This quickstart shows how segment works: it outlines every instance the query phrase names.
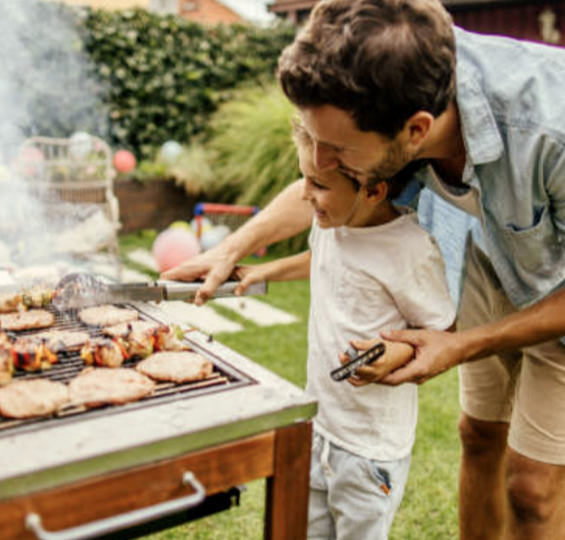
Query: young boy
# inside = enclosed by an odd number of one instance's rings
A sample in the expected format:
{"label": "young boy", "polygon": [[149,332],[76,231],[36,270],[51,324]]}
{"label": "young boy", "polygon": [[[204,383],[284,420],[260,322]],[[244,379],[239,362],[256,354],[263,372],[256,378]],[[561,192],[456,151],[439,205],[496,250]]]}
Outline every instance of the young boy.
{"label": "young boy", "polygon": [[[294,130],[301,168],[305,178],[303,197],[311,206],[315,214],[310,237],[310,251],[264,264],[238,267],[236,271],[241,282],[237,293],[259,280],[311,279],[307,389],[319,402],[318,414],[314,421],[314,437],[311,469],[308,538],[312,540],[385,540],[402,497],[407,478],[417,419],[417,387],[411,384],[394,387],[377,385],[353,376],[348,383],[335,383],[329,373],[349,358],[342,353],[351,342],[359,347],[369,345],[358,340],[372,339],[380,330],[419,327],[443,330],[453,325],[455,313],[447,287],[442,259],[431,237],[418,225],[414,214],[397,209],[391,201],[403,187],[382,181],[372,186],[365,186],[335,170],[321,173],[314,168],[312,140],[299,125]],[[408,361],[413,355],[412,347],[402,343],[385,342],[387,353],[370,368],[360,368],[356,373],[370,372],[374,382]]]}

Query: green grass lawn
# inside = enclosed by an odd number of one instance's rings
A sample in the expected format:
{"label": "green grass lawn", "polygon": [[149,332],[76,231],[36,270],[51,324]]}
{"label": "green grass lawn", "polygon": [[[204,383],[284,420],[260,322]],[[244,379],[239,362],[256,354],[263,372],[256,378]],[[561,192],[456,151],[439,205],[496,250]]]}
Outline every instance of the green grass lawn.
{"label": "green grass lawn", "polygon": [[[390,540],[447,540],[457,538],[457,479],[459,450],[456,427],[458,410],[457,391],[457,373],[453,370],[422,386],[420,390],[420,412],[418,430],[411,471],[404,500],[393,525]],[[232,334],[220,334],[215,337],[223,343],[299,386],[305,385],[307,344],[306,340],[309,296],[308,283],[304,282],[270,283],[268,295],[261,299],[298,316],[301,320],[296,324],[267,327],[260,327],[236,316],[226,309],[221,313],[244,324],[244,331]],[[262,538],[264,487],[263,480],[249,483],[242,497],[240,507],[161,533],[149,536],[145,540],[258,540]],[[141,246],[148,239],[138,235],[124,238],[121,247],[125,250]]]}

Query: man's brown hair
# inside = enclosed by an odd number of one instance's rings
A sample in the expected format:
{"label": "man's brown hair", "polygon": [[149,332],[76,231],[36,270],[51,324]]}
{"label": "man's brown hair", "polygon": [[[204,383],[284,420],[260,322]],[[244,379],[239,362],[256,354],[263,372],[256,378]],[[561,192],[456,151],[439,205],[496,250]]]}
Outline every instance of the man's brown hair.
{"label": "man's brown hair", "polygon": [[438,0],[323,0],[316,5],[307,24],[291,45],[284,50],[279,60],[278,76],[285,94],[298,107],[332,105],[351,114],[360,130],[377,132],[392,138],[403,128],[407,120],[418,111],[426,111],[437,117],[444,112],[454,96],[455,78],[455,43],[451,18]]}

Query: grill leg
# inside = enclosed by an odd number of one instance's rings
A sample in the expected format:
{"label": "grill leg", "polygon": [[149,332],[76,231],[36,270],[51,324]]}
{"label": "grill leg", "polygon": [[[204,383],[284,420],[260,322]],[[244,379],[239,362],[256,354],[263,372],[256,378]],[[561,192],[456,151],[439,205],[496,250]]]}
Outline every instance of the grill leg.
{"label": "grill leg", "polygon": [[273,476],[267,479],[265,528],[264,535],[265,540],[306,540],[307,534],[308,503],[309,489],[309,477],[312,427],[310,422],[304,422],[290,427],[280,429],[276,432]]}

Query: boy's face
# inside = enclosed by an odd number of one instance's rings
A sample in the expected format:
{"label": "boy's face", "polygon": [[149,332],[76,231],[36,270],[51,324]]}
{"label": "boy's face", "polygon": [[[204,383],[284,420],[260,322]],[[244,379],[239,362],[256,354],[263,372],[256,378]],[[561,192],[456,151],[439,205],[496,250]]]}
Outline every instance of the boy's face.
{"label": "boy's face", "polygon": [[335,170],[320,172],[314,165],[312,149],[305,146],[299,150],[300,167],[305,180],[302,198],[310,204],[314,211],[318,225],[322,228],[332,228],[346,225],[355,226],[358,212],[358,195],[361,200],[362,194],[354,186],[353,182]]}
{"label": "boy's face", "polygon": [[303,125],[314,143],[314,163],[319,171],[339,170],[347,175],[356,179],[364,186],[369,180],[380,181],[390,179],[418,156],[409,152],[399,136],[391,140],[375,132],[365,132],[358,129],[351,115],[340,109],[330,105],[306,108],[300,110]]}

